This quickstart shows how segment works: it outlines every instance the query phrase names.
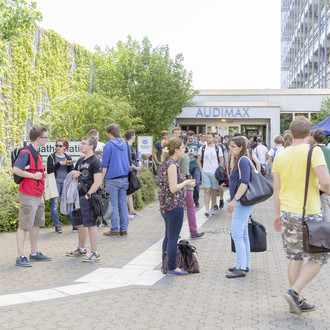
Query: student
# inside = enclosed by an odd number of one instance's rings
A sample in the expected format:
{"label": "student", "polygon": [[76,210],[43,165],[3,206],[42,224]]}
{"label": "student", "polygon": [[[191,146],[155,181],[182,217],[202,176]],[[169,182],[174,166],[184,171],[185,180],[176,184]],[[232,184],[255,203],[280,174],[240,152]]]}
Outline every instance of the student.
{"label": "student", "polygon": [[[94,155],[94,151],[97,145],[97,141],[92,136],[87,136],[82,139],[80,150],[85,155],[78,160],[75,166],[75,172],[71,178],[78,180],[79,197],[80,209],[76,210],[72,212],[73,220],[74,225],[78,227],[78,248],[66,253],[66,257],[76,257],[85,256],[82,261],[92,263],[100,260],[100,255],[98,251],[98,241],[97,218],[94,216],[90,206],[90,199],[92,194],[95,193],[102,183],[102,165],[100,160]],[[86,246],[87,236],[90,238],[91,252],[87,254]]]}
{"label": "student", "polygon": [[[161,164],[162,146],[162,142],[163,140],[167,140],[169,136],[169,132],[167,130],[163,130],[161,133],[161,138],[162,140],[157,141],[153,150],[153,157],[156,163],[159,165]],[[158,157],[157,155],[158,152]]]}
{"label": "student", "polygon": [[[43,197],[44,187],[44,170],[41,156],[38,151],[40,147],[45,145],[47,141],[47,130],[42,127],[32,127],[29,133],[31,143],[28,150],[21,151],[16,160],[13,167],[13,173],[24,178],[20,183],[19,188],[19,223],[16,236],[17,249],[18,255],[16,261],[16,266],[27,267],[32,267],[30,261],[49,261],[52,259],[39,252],[37,247],[40,227],[45,225],[45,205]],[[31,252],[29,256],[29,260],[25,257],[24,250],[24,245],[26,232],[29,232]],[[36,158],[37,164],[35,162]]]}

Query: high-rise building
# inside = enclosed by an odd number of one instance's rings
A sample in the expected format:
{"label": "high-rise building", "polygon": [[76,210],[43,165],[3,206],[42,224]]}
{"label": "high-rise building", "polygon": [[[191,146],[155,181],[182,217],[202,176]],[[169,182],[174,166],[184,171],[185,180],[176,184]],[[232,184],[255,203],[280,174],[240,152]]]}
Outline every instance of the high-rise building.
{"label": "high-rise building", "polygon": [[304,88],[330,88],[330,0],[282,0],[281,5],[281,88],[291,89]]}

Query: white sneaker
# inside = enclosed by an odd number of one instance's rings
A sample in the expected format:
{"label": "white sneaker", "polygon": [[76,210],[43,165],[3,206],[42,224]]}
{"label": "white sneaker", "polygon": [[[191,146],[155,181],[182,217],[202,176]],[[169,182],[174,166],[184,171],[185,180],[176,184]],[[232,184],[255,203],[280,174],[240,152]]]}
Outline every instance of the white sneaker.
{"label": "white sneaker", "polygon": [[205,217],[209,217],[210,215],[210,210],[206,210],[204,214]]}
{"label": "white sneaker", "polygon": [[211,212],[212,215],[215,215],[217,211],[214,207]]}
{"label": "white sneaker", "polygon": [[99,261],[100,259],[100,254],[97,252],[91,252],[85,257],[84,257],[82,261],[85,262],[92,262]]}
{"label": "white sneaker", "polygon": [[133,220],[134,219],[134,215],[129,214],[128,217],[129,220]]}

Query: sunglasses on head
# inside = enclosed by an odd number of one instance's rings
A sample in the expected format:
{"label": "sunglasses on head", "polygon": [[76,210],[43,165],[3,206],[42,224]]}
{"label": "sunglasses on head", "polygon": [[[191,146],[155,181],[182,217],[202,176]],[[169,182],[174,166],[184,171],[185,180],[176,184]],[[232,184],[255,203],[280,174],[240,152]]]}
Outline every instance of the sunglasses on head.
{"label": "sunglasses on head", "polygon": [[55,147],[64,147],[64,145],[55,145]]}

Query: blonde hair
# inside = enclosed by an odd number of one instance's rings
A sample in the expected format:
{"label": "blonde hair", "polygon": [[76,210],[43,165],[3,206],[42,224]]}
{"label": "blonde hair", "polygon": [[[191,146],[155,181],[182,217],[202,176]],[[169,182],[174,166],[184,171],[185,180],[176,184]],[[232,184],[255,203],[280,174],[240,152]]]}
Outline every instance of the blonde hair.
{"label": "blonde hair", "polygon": [[312,126],[312,124],[306,117],[302,116],[298,116],[291,122],[290,127],[291,132],[293,137],[296,139],[302,139],[306,137],[307,137],[311,130]]}
{"label": "blonde hair", "polygon": [[178,137],[173,137],[165,141],[164,139],[162,142],[162,154],[161,158],[162,162],[173,155],[175,152],[175,150],[180,148],[183,143],[182,139],[181,139]]}
{"label": "blonde hair", "polygon": [[284,142],[284,148],[285,148],[291,145],[292,143],[292,135],[290,133],[286,133],[286,135],[285,133],[283,138]]}
{"label": "blonde hair", "polygon": [[276,135],[274,138],[274,143],[277,144],[283,144],[284,139],[283,138],[281,135]]}

